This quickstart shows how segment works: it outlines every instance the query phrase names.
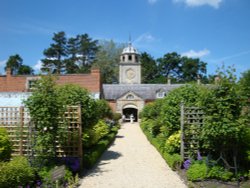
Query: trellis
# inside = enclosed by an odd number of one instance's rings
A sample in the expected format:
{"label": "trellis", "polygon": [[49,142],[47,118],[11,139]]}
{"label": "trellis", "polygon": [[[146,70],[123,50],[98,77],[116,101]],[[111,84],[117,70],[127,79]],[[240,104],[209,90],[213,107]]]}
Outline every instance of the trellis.
{"label": "trellis", "polygon": [[195,155],[198,153],[199,149],[199,142],[198,137],[200,133],[200,129],[203,124],[204,117],[204,113],[202,108],[198,107],[185,107],[184,104],[181,104],[181,156],[183,160],[190,158],[190,156]]}
{"label": "trellis", "polygon": [[[6,128],[13,146],[12,149],[12,156],[18,155],[22,155],[26,156],[35,155],[33,150],[34,142],[36,135],[36,130],[35,126],[31,121],[31,119],[27,109],[23,107],[0,107],[0,127]],[[82,134],[81,115],[81,106],[69,106],[64,114],[64,117],[61,117],[61,128],[64,134],[66,134],[63,144],[56,140],[57,145],[56,146],[56,152],[58,157],[75,157],[79,158],[81,163],[83,154],[82,149],[82,143],[81,138]]]}

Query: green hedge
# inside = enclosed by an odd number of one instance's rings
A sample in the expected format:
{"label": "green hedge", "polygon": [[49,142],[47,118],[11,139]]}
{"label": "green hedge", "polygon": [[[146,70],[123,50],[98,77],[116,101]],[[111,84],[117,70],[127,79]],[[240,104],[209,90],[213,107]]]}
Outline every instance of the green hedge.
{"label": "green hedge", "polygon": [[83,167],[86,168],[92,168],[96,163],[103,153],[109,146],[114,140],[116,136],[118,129],[117,127],[113,127],[111,131],[108,135],[101,139],[100,140],[97,144],[93,146],[89,149],[85,150],[84,148],[83,153],[84,153],[83,160]]}
{"label": "green hedge", "polygon": [[0,128],[0,161],[6,161],[10,159],[11,155],[11,148],[12,146],[10,140],[8,136],[8,134],[5,128]]}

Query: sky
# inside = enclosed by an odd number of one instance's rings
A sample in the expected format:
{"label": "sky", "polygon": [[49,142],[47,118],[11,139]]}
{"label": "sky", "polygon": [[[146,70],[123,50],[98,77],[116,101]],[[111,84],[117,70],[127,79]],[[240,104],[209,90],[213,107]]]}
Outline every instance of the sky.
{"label": "sky", "polygon": [[235,67],[238,78],[243,71],[250,70],[250,0],[244,0],[15,0],[0,0],[0,73],[5,75],[4,68],[5,64],[10,55],[19,54],[23,59],[23,63],[32,67],[38,72],[41,63],[40,59],[44,58],[43,53],[44,49],[48,48],[52,42],[53,33],[63,31],[70,37],[86,33],[93,39],[108,40],[113,40],[119,43],[127,43],[131,34],[132,44],[141,52],[146,52],[155,58],[163,57],[167,53],[176,52],[181,55],[200,59],[207,63],[208,74],[215,74],[216,69],[222,65]]}

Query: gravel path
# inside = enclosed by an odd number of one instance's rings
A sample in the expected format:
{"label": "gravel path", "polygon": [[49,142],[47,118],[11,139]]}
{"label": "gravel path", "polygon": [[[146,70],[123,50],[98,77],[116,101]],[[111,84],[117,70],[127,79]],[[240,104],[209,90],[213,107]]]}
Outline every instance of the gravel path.
{"label": "gravel path", "polygon": [[154,147],[149,143],[140,128],[138,123],[131,124],[129,123],[124,123],[118,133],[115,142],[111,146],[103,155],[98,164],[83,177],[80,188],[184,188],[186,186],[176,173],[171,170]]}

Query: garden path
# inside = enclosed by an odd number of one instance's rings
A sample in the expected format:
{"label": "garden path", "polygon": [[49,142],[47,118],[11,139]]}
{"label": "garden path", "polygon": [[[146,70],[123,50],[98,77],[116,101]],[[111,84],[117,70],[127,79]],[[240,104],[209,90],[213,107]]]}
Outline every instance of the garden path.
{"label": "garden path", "polygon": [[186,186],[177,174],[171,170],[157,151],[149,142],[141,130],[138,123],[124,123],[121,127],[114,142],[111,146],[102,156],[98,164],[94,168],[87,172],[81,181],[81,185],[80,188],[184,188]]}

